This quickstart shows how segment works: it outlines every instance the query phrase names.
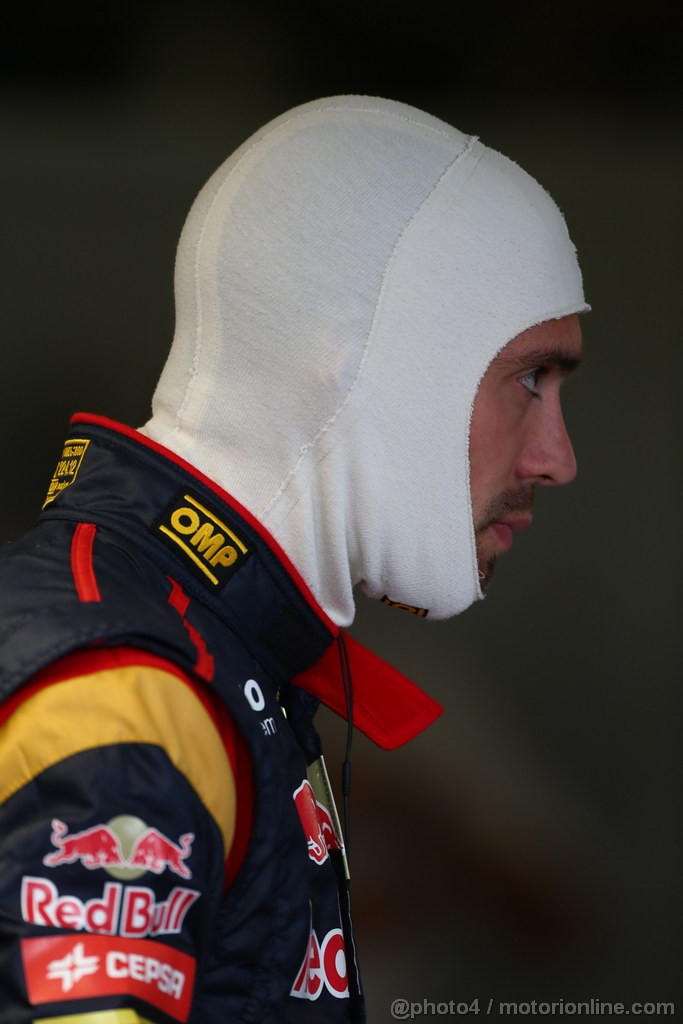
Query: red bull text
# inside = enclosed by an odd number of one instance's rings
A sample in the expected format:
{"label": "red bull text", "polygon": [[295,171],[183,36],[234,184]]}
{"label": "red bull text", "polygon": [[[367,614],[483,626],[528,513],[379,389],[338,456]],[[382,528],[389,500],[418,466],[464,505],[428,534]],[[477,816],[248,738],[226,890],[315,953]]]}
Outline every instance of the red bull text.
{"label": "red bull text", "polygon": [[107,935],[117,935],[134,938],[180,933],[187,914],[200,895],[199,891],[176,886],[165,900],[157,902],[154,891],[146,887],[111,883],[105,884],[101,897],[84,901],[73,895],[61,895],[56,885],[48,879],[27,876],[22,879],[21,896],[21,912],[23,920],[36,926],[69,929]]}

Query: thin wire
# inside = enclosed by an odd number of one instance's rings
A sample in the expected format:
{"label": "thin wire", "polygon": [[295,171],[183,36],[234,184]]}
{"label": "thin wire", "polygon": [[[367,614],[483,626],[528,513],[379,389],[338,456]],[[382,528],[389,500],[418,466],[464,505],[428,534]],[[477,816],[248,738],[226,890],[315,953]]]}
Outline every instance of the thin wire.
{"label": "thin wire", "polygon": [[345,757],[342,767],[342,788],[343,804],[344,836],[347,858],[350,858],[350,801],[351,779],[351,766],[350,757],[353,733],[353,703],[352,680],[349,658],[343,634],[340,630],[337,640],[347,712],[347,733]]}

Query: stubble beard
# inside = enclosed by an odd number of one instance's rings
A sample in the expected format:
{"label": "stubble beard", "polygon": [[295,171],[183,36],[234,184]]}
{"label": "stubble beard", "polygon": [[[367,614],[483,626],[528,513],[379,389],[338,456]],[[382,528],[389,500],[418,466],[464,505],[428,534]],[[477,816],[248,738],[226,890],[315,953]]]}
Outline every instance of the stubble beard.
{"label": "stubble beard", "polygon": [[493,577],[497,556],[489,550],[491,542],[488,530],[492,523],[504,520],[514,513],[530,514],[533,508],[534,490],[533,485],[522,488],[506,490],[490,501],[475,521],[475,536],[480,587],[483,592],[487,589]]}

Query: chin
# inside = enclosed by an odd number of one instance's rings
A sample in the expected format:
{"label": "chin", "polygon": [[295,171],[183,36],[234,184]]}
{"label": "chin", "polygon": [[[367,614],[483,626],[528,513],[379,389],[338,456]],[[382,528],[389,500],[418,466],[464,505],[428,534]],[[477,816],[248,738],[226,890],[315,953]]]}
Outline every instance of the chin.
{"label": "chin", "polygon": [[479,579],[481,591],[485,593],[491,582],[494,572],[496,560],[494,556],[487,560],[479,560],[478,565],[480,580]]}

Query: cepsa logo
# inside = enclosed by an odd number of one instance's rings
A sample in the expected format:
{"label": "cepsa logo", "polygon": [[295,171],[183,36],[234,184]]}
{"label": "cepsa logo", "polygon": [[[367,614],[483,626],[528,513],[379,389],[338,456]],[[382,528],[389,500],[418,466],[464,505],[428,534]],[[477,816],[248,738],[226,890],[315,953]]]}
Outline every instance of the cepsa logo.
{"label": "cepsa logo", "polygon": [[308,780],[304,780],[294,793],[293,797],[302,825],[307,842],[309,858],[320,865],[328,859],[328,849],[342,849],[337,839],[331,817],[327,809],[316,799],[312,786]]}
{"label": "cepsa logo", "polygon": [[61,1001],[123,994],[138,997],[178,1021],[186,1022],[190,1012],[196,960],[186,954],[155,942],[140,940],[113,940],[89,935],[77,941],[70,937],[57,937],[21,939],[22,958],[28,993],[32,1005]]}
{"label": "cepsa logo", "polygon": [[161,519],[154,526],[161,535],[161,539],[177,554],[179,550],[184,556],[185,565],[205,583],[209,583],[211,588],[222,587],[244,562],[251,552],[232,527],[214,511],[192,494],[183,492],[169,505]]}

